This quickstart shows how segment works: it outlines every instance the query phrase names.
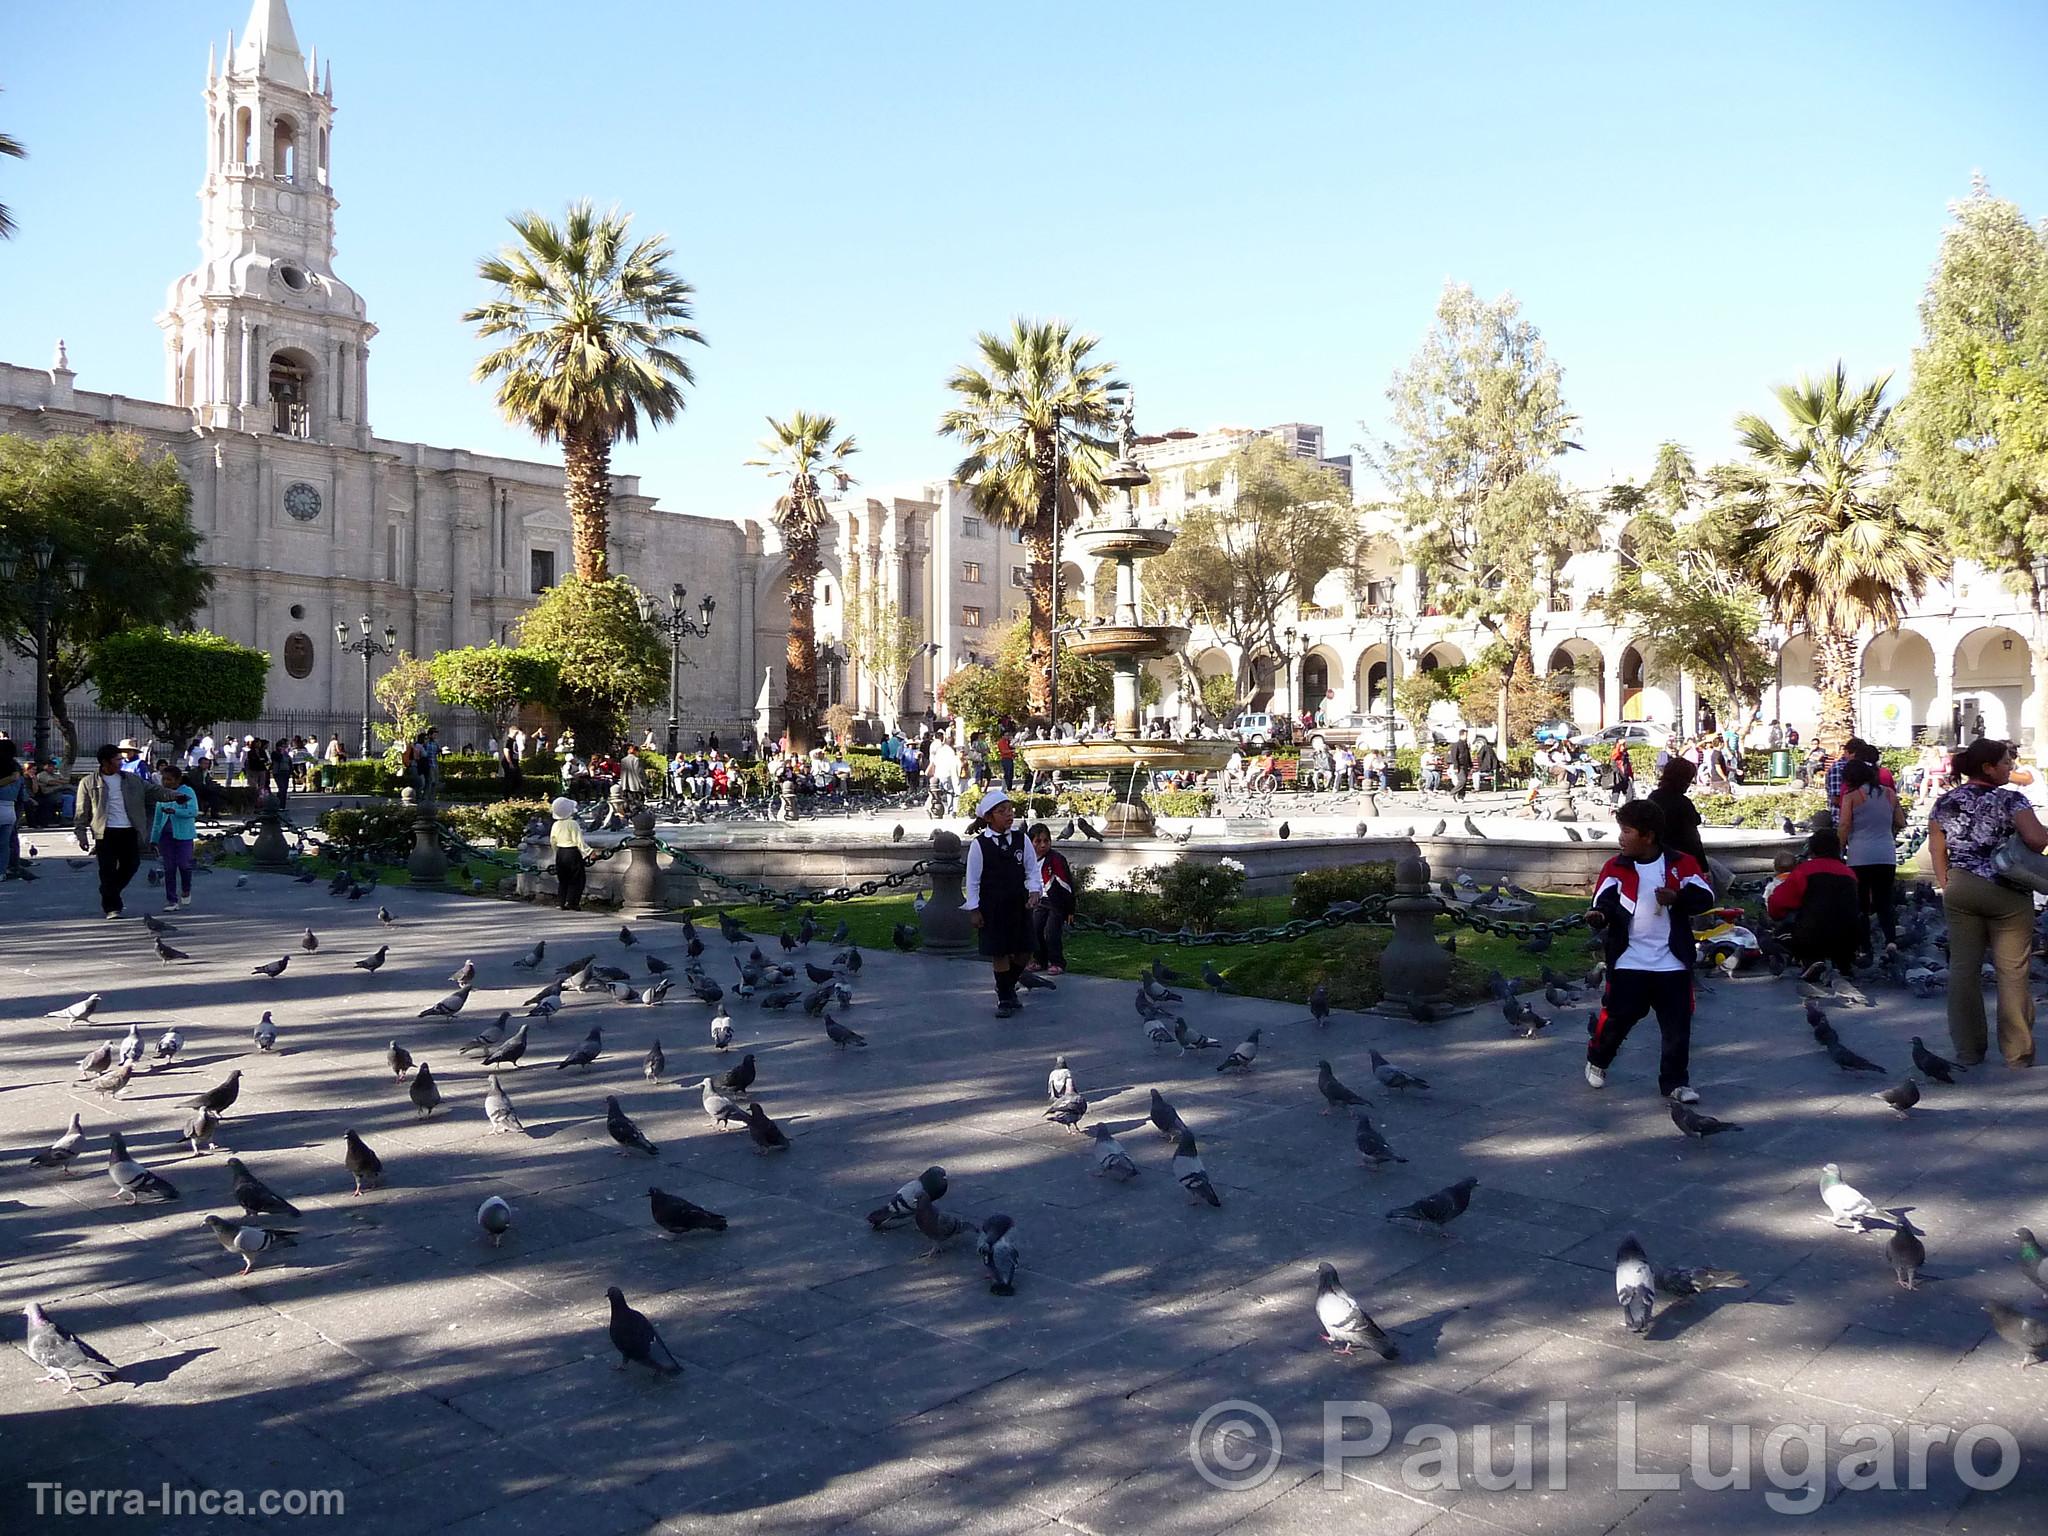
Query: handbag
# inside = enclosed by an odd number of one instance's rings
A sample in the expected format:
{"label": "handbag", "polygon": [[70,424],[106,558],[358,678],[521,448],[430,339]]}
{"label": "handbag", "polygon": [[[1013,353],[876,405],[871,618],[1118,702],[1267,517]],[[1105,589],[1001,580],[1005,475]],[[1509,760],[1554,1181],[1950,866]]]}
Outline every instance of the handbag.
{"label": "handbag", "polygon": [[2018,832],[2011,833],[1992,857],[1997,883],[2016,889],[2048,896],[2048,855],[2037,853],[2028,847]]}

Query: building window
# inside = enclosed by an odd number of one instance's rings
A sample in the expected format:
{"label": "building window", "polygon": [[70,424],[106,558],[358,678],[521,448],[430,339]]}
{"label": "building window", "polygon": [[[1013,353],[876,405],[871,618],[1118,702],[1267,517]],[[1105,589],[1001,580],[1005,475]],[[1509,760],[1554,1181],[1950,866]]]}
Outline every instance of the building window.
{"label": "building window", "polygon": [[555,551],[546,549],[531,549],[530,554],[530,593],[537,595],[543,593],[556,583],[556,568]]}
{"label": "building window", "polygon": [[1025,543],[1025,530],[1021,527],[1011,527],[1010,532],[1010,543],[1020,546]]}
{"label": "building window", "polygon": [[963,562],[963,569],[962,580],[968,583],[980,583],[984,580],[981,563],[974,561]]}
{"label": "building window", "polygon": [[1013,588],[1028,589],[1030,584],[1030,571],[1028,566],[1013,566],[1010,570],[1010,583]]}
{"label": "building window", "polygon": [[286,637],[283,649],[285,668],[293,679],[304,679],[310,675],[314,662],[314,647],[310,637],[303,633],[295,632]]}
{"label": "building window", "polygon": [[280,352],[271,357],[268,374],[268,390],[273,409],[273,433],[299,438],[308,438],[312,435],[310,410],[311,370],[306,359],[299,355]]}
{"label": "building window", "polygon": [[983,536],[983,522],[980,517],[972,515],[962,515],[962,537],[967,538],[978,539]]}
{"label": "building window", "polygon": [[830,606],[832,602],[832,589],[829,582],[822,587],[822,603],[826,606]]}
{"label": "building window", "polygon": [[968,627],[981,627],[983,620],[983,613],[980,606],[963,606],[962,615],[962,623]]}

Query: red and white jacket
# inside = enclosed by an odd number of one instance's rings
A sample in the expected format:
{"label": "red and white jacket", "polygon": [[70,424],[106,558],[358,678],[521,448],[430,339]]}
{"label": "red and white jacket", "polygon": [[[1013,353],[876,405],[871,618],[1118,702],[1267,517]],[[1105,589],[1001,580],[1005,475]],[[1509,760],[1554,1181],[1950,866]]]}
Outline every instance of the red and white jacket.
{"label": "red and white jacket", "polygon": [[[1602,867],[1591,904],[1607,918],[1602,937],[1608,966],[1616,966],[1628,946],[1633,917],[1641,901],[1655,899],[1654,891],[1641,890],[1641,867],[1632,859],[1618,854]],[[1667,848],[1663,850],[1664,867],[1662,886],[1675,894],[1667,911],[1670,917],[1670,946],[1674,955],[1690,968],[1697,955],[1691,918],[1712,908],[1715,899],[1712,886],[1700,864],[1689,854]]]}

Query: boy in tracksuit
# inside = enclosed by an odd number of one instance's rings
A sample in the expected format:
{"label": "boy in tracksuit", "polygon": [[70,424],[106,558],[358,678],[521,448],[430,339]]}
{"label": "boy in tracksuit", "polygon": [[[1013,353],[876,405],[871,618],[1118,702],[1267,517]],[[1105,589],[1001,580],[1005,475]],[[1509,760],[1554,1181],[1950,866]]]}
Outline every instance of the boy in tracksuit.
{"label": "boy in tracksuit", "polygon": [[1603,1001],[1587,1051],[1585,1075],[1590,1087],[1604,1088],[1607,1072],[1631,1029],[1649,1012],[1656,1013],[1662,1038],[1658,1092],[1679,1103],[1697,1103],[1698,1095],[1689,1085],[1689,1037],[1694,1004],[1692,968],[1697,955],[1691,919],[1712,906],[1715,895],[1703,869],[1689,854],[1666,849],[1661,842],[1664,815],[1654,803],[1636,800],[1617,810],[1619,854],[1602,868],[1587,923],[1603,936],[1607,978]]}

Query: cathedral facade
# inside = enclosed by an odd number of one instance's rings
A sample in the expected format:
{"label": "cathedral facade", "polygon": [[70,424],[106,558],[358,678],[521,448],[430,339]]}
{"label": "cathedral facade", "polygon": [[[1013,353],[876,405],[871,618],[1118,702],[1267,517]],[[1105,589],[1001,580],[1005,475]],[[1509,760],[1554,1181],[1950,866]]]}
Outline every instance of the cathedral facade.
{"label": "cathedral facade", "polygon": [[[560,466],[379,437],[370,423],[374,327],[364,300],[334,269],[336,194],[330,176],[333,93],[297,44],[285,0],[256,0],[244,32],[208,70],[200,264],[172,283],[164,312],[165,400],[149,401],[80,389],[61,344],[48,370],[0,363],[0,431],[33,436],[123,430],[165,447],[181,463],[213,588],[195,624],[272,655],[265,722],[220,722],[265,733],[335,729],[361,711],[362,661],[339,650],[335,626],[394,625],[401,647],[420,656],[503,638],[538,594],[573,569]],[[645,591],[666,595],[675,582],[718,603],[710,637],[687,642],[678,707],[689,733],[716,728],[729,739],[755,720],[771,662],[778,685],[787,623],[773,541],[756,523],[662,511],[633,476],[614,476],[610,568]],[[0,698],[11,734],[26,737],[33,687],[29,666],[12,657],[0,669]],[[666,702],[642,713],[665,720]]]}

